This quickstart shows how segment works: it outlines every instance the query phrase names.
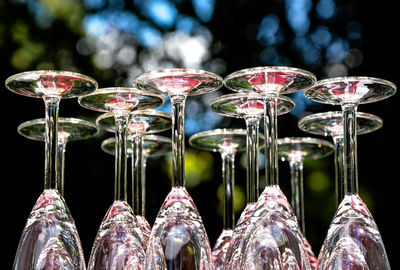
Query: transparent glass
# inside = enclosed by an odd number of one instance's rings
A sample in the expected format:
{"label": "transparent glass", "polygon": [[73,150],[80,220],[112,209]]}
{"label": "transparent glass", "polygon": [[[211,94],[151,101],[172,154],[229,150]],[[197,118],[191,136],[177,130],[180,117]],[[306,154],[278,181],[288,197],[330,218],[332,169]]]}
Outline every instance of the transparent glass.
{"label": "transparent glass", "polygon": [[[259,145],[259,122],[264,113],[264,97],[256,93],[250,92],[248,93],[241,93],[226,95],[220,97],[213,100],[210,104],[211,109],[215,112],[226,116],[233,117],[242,118],[246,121],[247,135],[247,181],[247,204],[232,234],[232,239],[230,243],[227,247],[225,262],[225,266],[232,269],[239,267],[241,252],[241,248],[246,244],[242,240],[254,210],[254,206],[259,196],[259,171],[258,167]],[[286,97],[279,97],[277,100],[277,113],[282,114],[286,113],[293,109],[295,105],[291,99]]]}
{"label": "transparent glass", "polygon": [[222,78],[216,74],[200,70],[178,68],[159,70],[145,73],[138,76],[133,83],[136,87],[168,95],[171,101],[172,109],[172,151],[173,175],[172,188],[162,206],[154,223],[146,254],[146,269],[214,269],[210,244],[201,218],[193,201],[185,188],[184,161],[185,136],[184,129],[184,109],[187,96],[203,94],[219,89],[223,84]]}
{"label": "transparent glass", "polygon": [[277,130],[278,102],[280,95],[302,90],[312,85],[316,80],[314,75],[307,71],[289,67],[256,67],[235,72],[227,76],[224,80],[225,87],[238,92],[254,92],[262,95],[264,108],[264,143],[266,178],[267,184],[254,207],[253,213],[248,220],[248,224],[239,240],[238,248],[234,251],[237,255],[235,259],[231,258],[227,269],[285,268],[311,269],[306,250],[306,246],[295,216],[285,196],[278,186],[278,161]]}
{"label": "transparent glass", "polygon": [[114,191],[114,200],[103,220],[94,241],[88,265],[88,269],[128,269],[132,268],[139,269],[144,269],[145,253],[145,239],[142,233],[133,211],[127,202],[127,148],[128,126],[129,116],[132,111],[140,108],[144,109],[153,108],[163,104],[164,100],[162,96],[148,92],[130,88],[104,88],[79,98],[79,104],[86,108],[102,112],[111,112],[115,120],[115,168]]}
{"label": "transparent glass", "polygon": [[94,91],[98,86],[97,82],[91,78],[78,73],[47,70],[39,70],[20,73],[10,77],[5,81],[6,88],[15,93],[34,98],[43,98],[45,105],[45,159],[44,190],[34,206],[25,226],[19,243],[14,262],[13,269],[19,269],[23,270],[48,268],[53,269],[59,268],[66,269],[85,269],[85,263],[82,249],[78,233],[73,219],[62,196],[58,190],[57,152],[58,142],[58,123],[59,103],[62,98],[71,98]]}
{"label": "transparent glass", "polygon": [[[99,129],[94,123],[80,119],[74,118],[58,118],[58,138],[57,161],[57,185],[59,193],[64,196],[65,155],[67,143],[72,141],[85,140],[97,135],[99,131]],[[45,141],[45,118],[40,118],[24,122],[17,127],[18,133],[23,136],[29,139],[39,141]]]}
{"label": "transparent glass", "polygon": [[304,160],[313,159],[318,159],[326,157],[334,152],[334,146],[330,143],[324,140],[307,137],[290,137],[286,138],[278,139],[278,153],[280,160],[289,162],[291,178],[291,205],[301,228],[304,238],[311,267],[315,268],[317,264],[317,258],[312,250],[311,246],[307,240],[305,234],[306,234],[305,229],[304,192],[303,166]]}
{"label": "transparent glass", "polygon": [[[335,186],[336,200],[337,208],[345,196],[344,189],[343,156],[343,117],[342,112],[338,111],[318,113],[303,117],[298,123],[299,128],[304,131],[312,134],[332,137],[334,143],[335,149]],[[357,135],[369,133],[381,128],[383,124],[383,120],[377,116],[370,114],[361,112],[357,112]]]}
{"label": "transparent glass", "polygon": [[[141,171],[141,178],[142,183],[146,183],[146,174],[147,158],[157,158],[170,153],[171,151],[171,139],[163,136],[153,135],[144,135],[143,140],[143,159]],[[138,225],[142,232],[144,237],[144,241],[147,245],[151,232],[151,228],[148,222],[145,217],[145,212],[141,215],[135,212]],[[115,138],[110,138],[103,141],[101,145],[102,150],[107,153],[114,155],[115,153]],[[132,140],[128,140],[128,155],[132,157],[133,148],[133,144]],[[142,193],[146,194],[145,184],[141,185]],[[145,197],[143,196],[135,196],[144,201],[145,201]],[[143,205],[143,211],[145,208],[145,202],[141,202],[141,203],[137,205]],[[134,190],[131,192],[135,192]]]}
{"label": "transparent glass", "polygon": [[223,197],[223,229],[212,250],[215,269],[224,269],[226,253],[230,245],[230,243],[233,232],[235,220],[234,209],[234,169],[235,155],[238,151],[242,151],[246,149],[247,138],[247,134],[246,130],[240,129],[215,129],[197,133],[189,138],[189,143],[194,147],[203,150],[215,152],[219,152],[221,156],[222,162]]}
{"label": "transparent glass", "polygon": [[368,77],[341,77],[321,80],[305,92],[306,97],[318,102],[342,106],[343,128],[343,145],[344,199],[340,204],[334,217],[320,252],[318,260],[318,269],[390,269],[389,263],[382,239],[374,220],[367,207],[358,194],[357,147],[357,108],[359,104],[374,102],[389,97],[395,93],[397,89],[393,83],[380,79]]}

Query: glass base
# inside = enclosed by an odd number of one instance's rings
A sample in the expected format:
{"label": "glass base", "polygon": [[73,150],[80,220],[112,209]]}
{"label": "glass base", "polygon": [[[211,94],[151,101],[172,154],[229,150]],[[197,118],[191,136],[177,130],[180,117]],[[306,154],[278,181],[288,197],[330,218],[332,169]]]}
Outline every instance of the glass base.
{"label": "glass base", "polygon": [[291,67],[275,66],[266,66],[264,67],[259,67],[240,70],[233,73],[227,76],[224,81],[226,87],[234,91],[253,91],[264,94],[274,94],[272,95],[286,94],[302,90],[312,85],[316,81],[316,77],[311,73],[307,71]]}
{"label": "glass base", "polygon": [[208,151],[215,152],[224,152],[224,150],[233,149],[236,151],[242,151],[246,149],[247,135],[247,131],[243,129],[215,129],[197,133],[189,138],[189,144],[197,148]]}
{"label": "glass base", "polygon": [[370,77],[338,77],[336,78],[331,78],[319,81],[314,85],[305,91],[304,93],[307,98],[316,102],[335,105],[348,104],[361,104],[375,102],[382,100],[391,96],[395,93],[397,89],[395,85],[388,81]]}
{"label": "glass base", "polygon": [[133,83],[137,88],[151,91],[171,96],[189,96],[205,94],[206,93],[217,90],[223,85],[223,79],[219,76],[213,73],[201,70],[178,68],[174,68],[172,69],[167,69],[148,72],[142,74],[135,78]]}
{"label": "glass base", "polygon": [[96,90],[98,86],[97,82],[93,79],[87,76],[78,73],[63,71],[39,70],[37,71],[30,71],[16,74],[8,78],[5,83],[7,88],[14,93],[30,97],[39,98],[47,96],[55,96],[65,98],[71,98],[88,94]]}
{"label": "glass base", "polygon": [[[232,94],[224,95],[213,100],[210,104],[210,108],[215,112],[225,116],[239,118],[243,118],[253,116],[257,116],[262,117],[264,114],[264,107],[265,99],[260,95],[253,93],[238,93]],[[295,105],[293,100],[285,96],[278,96],[278,105],[277,114],[280,115],[287,113],[294,109]]]}
{"label": "glass base", "polygon": [[[171,152],[171,139],[163,136],[153,135],[145,135],[143,145],[144,156],[147,158],[154,158],[162,156],[167,154]],[[101,145],[101,149],[108,154],[115,155],[115,137],[107,139],[103,141]],[[132,141],[128,140],[128,154],[130,157],[132,150]]]}
{"label": "glass base", "polygon": [[[162,132],[172,128],[172,122],[171,115],[167,113],[159,111],[153,110],[141,110],[137,111],[130,112],[129,120],[127,128],[130,135],[134,135],[137,129],[148,134]],[[111,132],[115,132],[115,118],[113,113],[106,113],[99,116],[96,120],[96,124],[107,131]]]}
{"label": "glass base", "polygon": [[[83,120],[74,118],[58,118],[59,139],[62,137],[69,141],[73,141],[82,140],[88,139],[94,136],[99,132],[99,128],[95,124],[88,121]],[[44,141],[45,135],[45,119],[37,119],[25,122],[19,125],[17,129],[19,134],[29,139],[40,141]]]}
{"label": "glass base", "polygon": [[127,111],[151,109],[160,106],[164,103],[164,99],[161,95],[133,88],[113,87],[111,88],[106,88],[98,89],[92,93],[78,98],[78,101],[81,106],[91,110],[102,112],[117,111]]}
{"label": "glass base", "polygon": [[[298,123],[298,127],[302,130],[309,133],[317,135],[329,136],[333,137],[338,136],[342,137],[344,132],[343,127],[343,113],[340,111],[335,111],[331,112],[318,113],[314,114],[303,117]],[[358,112],[356,113],[357,120],[357,135],[369,133],[381,128],[383,124],[383,120],[377,116],[368,113]]]}
{"label": "glass base", "polygon": [[[333,153],[334,152],[334,148],[333,144],[327,141],[319,139],[307,137],[290,137],[286,138],[278,139],[278,152],[279,158],[283,161],[289,160],[293,160],[297,161],[311,159],[317,159],[325,157]],[[264,149],[260,150],[263,151]]]}

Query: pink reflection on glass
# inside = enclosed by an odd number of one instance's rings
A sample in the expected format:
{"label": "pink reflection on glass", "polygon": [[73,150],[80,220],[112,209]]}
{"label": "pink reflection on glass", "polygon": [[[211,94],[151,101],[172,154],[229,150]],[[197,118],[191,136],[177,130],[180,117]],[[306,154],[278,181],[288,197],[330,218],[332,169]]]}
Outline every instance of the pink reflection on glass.
{"label": "pink reflection on glass", "polygon": [[357,194],[351,194],[345,196],[337,211],[329,229],[328,233],[320,252],[318,259],[318,269],[322,270],[327,269],[390,269],[389,263],[381,236],[374,220],[366,205]]}
{"label": "pink reflection on glass", "polygon": [[52,95],[61,96],[68,92],[72,87],[74,83],[78,78],[70,76],[58,75],[52,75],[42,74],[44,75],[40,75],[40,80],[42,92],[46,95],[50,96]]}
{"label": "pink reflection on glass", "polygon": [[232,237],[233,233],[233,229],[224,229],[217,240],[215,244],[212,252],[214,265],[216,270],[223,270],[225,267],[225,261],[226,255],[231,244]]}

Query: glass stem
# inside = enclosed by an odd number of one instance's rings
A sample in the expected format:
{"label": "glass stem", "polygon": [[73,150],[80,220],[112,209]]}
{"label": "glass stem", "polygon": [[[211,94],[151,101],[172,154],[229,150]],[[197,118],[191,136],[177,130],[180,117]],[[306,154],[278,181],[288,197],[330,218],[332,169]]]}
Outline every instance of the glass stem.
{"label": "glass stem", "polygon": [[63,197],[64,195],[64,182],[65,162],[65,156],[67,140],[63,136],[59,136],[58,142],[57,159],[57,188],[59,192]]}
{"label": "glass stem", "polygon": [[235,224],[234,205],[234,162],[235,158],[236,150],[232,149],[229,151],[221,151],[222,165],[223,190],[224,201],[223,202],[224,211],[223,212],[223,229],[233,229]]}
{"label": "glass stem", "polygon": [[58,132],[58,118],[60,97],[44,97],[45,106],[46,110],[45,117],[45,170],[44,189],[58,189],[57,180],[57,162]]}
{"label": "glass stem", "polygon": [[114,196],[114,200],[127,201],[127,194],[126,190],[127,182],[127,127],[129,115],[129,112],[117,110],[112,113],[114,113],[116,129],[115,136],[116,140],[115,149],[115,178],[114,189],[115,187]]}
{"label": "glass stem", "polygon": [[297,218],[299,224],[302,230],[303,236],[305,233],[304,206],[304,199],[303,176],[303,160],[300,158],[294,158],[290,160],[289,159],[289,163],[291,175],[291,205]]}
{"label": "glass stem", "polygon": [[277,132],[277,109],[278,97],[274,95],[268,95],[264,97],[264,134],[265,138],[264,142],[265,152],[265,169],[266,185],[279,185],[278,170],[278,148],[277,139],[278,141]]}
{"label": "glass stem", "polygon": [[172,152],[173,174],[173,179],[172,186],[178,186],[185,187],[185,175],[184,162],[185,142],[184,119],[184,112],[186,97],[187,96],[177,95],[175,96],[170,96],[172,107],[172,128],[173,126],[172,135]]}
{"label": "glass stem", "polygon": [[333,136],[333,140],[335,148],[334,155],[335,155],[334,159],[335,167],[335,188],[336,200],[337,208],[342,200],[343,200],[344,196],[344,187],[345,183],[344,179],[343,164],[344,163],[343,158],[343,136]]}
{"label": "glass stem", "polygon": [[358,194],[358,182],[357,159],[357,138],[356,121],[356,117],[357,105],[352,103],[349,104],[342,104],[343,118],[343,127],[344,133],[343,139],[344,179],[344,192],[347,196],[347,194]]}
{"label": "glass stem", "polygon": [[247,156],[248,154],[247,163],[247,203],[256,202],[259,196],[259,126],[260,116],[249,116],[244,120],[246,120],[247,134]]}
{"label": "glass stem", "polygon": [[132,138],[132,187],[133,201],[132,203],[134,211],[136,215],[145,216],[145,184],[143,170],[144,165],[143,160],[144,160],[143,155],[143,135],[138,134]]}

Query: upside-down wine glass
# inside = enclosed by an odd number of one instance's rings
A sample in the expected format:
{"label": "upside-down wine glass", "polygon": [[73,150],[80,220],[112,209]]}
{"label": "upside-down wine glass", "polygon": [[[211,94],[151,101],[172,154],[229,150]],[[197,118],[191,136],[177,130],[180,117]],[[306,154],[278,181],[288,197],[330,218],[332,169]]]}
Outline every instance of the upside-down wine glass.
{"label": "upside-down wine glass", "polygon": [[[65,155],[67,143],[73,141],[86,140],[98,134],[99,130],[96,124],[85,120],[74,118],[60,118],[58,120],[58,137],[57,160],[57,189],[64,198],[64,189]],[[39,141],[45,141],[45,119],[41,118],[28,121],[20,124],[17,128],[19,134],[29,139]]]}
{"label": "upside-down wine glass", "polygon": [[339,77],[319,81],[312,87],[305,91],[305,96],[314,101],[322,103],[341,106],[343,114],[343,139],[344,191],[345,195],[337,210],[329,229],[318,258],[318,269],[390,269],[389,263],[381,236],[374,220],[367,207],[358,194],[357,147],[357,108],[359,104],[369,103],[379,101],[393,95],[397,89],[394,84],[386,80],[369,77]]}
{"label": "upside-down wine glass", "polygon": [[223,229],[214,246],[213,251],[213,258],[215,269],[220,270],[224,269],[225,263],[226,252],[230,244],[235,222],[234,205],[234,189],[235,185],[234,180],[234,168],[235,156],[238,151],[242,151],[246,149],[246,130],[240,129],[215,129],[211,130],[200,132],[190,137],[189,141],[190,145],[199,149],[214,152],[220,152],[222,163],[223,201]]}
{"label": "upside-down wine glass", "polygon": [[43,99],[45,104],[45,160],[44,189],[33,208],[22,233],[14,262],[13,269],[27,270],[32,269],[85,269],[84,257],[78,233],[75,224],[63,198],[58,190],[57,171],[58,120],[59,106],[61,98],[71,98],[92,92],[99,86],[94,79],[78,73],[62,71],[39,70],[20,73],[9,77],[5,83],[6,87],[13,92],[25,96]]}
{"label": "upside-down wine glass", "polygon": [[[231,238],[231,242],[227,249],[225,261],[225,267],[229,267],[236,270],[239,265],[240,250],[244,243],[241,241],[243,234],[246,230],[258,199],[259,193],[259,171],[258,167],[259,153],[259,123],[264,113],[264,98],[259,94],[252,92],[248,93],[240,93],[224,95],[215,99],[211,102],[210,107],[214,112],[230,117],[241,118],[245,119],[247,132],[247,177],[246,182],[247,204],[238,221]],[[289,112],[295,107],[294,101],[287,97],[282,96],[277,99],[277,114],[283,114]]]}
{"label": "upside-down wine glass", "polygon": [[184,129],[184,109],[187,96],[204,94],[219,89],[222,85],[222,78],[214,73],[200,70],[175,68],[148,72],[140,75],[133,82],[136,87],[153,91],[169,96],[172,106],[172,131],[173,179],[172,188],[162,206],[154,223],[146,254],[146,269],[201,269],[205,270],[214,268],[210,244],[202,220],[192,199],[185,188],[184,161],[185,136]]}
{"label": "upside-down wine glass", "polygon": [[115,148],[115,159],[114,200],[107,212],[100,226],[93,245],[88,265],[88,269],[93,269],[97,270],[106,269],[143,269],[145,252],[144,238],[139,227],[133,211],[127,202],[127,128],[130,113],[134,110],[148,109],[157,107],[163,104],[164,100],[162,96],[133,88],[114,87],[99,89],[88,95],[83,96],[78,99],[80,105],[88,109],[103,112],[111,112],[115,119],[115,137],[116,141]]}
{"label": "upside-down wine glass", "polygon": [[[145,182],[143,170],[144,168],[145,153],[144,148],[144,135],[154,133],[166,131],[171,128],[171,115],[164,112],[153,110],[140,110],[131,112],[127,128],[129,137],[130,145],[128,143],[128,152],[130,151],[131,155],[132,183],[131,182],[132,205],[136,218],[143,235],[145,247],[147,246],[151,231],[151,227],[145,217]],[[96,123],[104,129],[111,132],[115,132],[115,120],[112,113],[106,113],[97,118]]]}
{"label": "upside-down wine glass", "polygon": [[[330,112],[326,112],[313,114],[306,116],[299,120],[298,125],[299,129],[312,134],[332,137],[335,148],[335,184],[336,208],[344,198],[344,188],[343,157],[343,113],[339,111],[332,111]],[[360,112],[357,112],[357,136],[363,134],[372,132],[382,127],[383,123],[382,119],[372,114]]]}
{"label": "upside-down wine glass", "polygon": [[307,251],[311,266],[314,270],[317,264],[317,258],[311,248],[305,236],[305,226],[304,203],[303,164],[305,160],[310,160],[323,158],[331,154],[334,150],[334,146],[329,142],[319,139],[307,137],[289,137],[278,139],[278,152],[279,158],[283,161],[288,161],[290,169],[291,179],[290,177],[291,185],[291,205],[301,229],[306,245]]}
{"label": "upside-down wine glass", "polygon": [[229,267],[229,269],[258,269],[264,267],[297,267],[301,269],[311,269],[304,240],[293,212],[285,196],[279,187],[278,174],[277,133],[277,100],[280,95],[291,93],[305,89],[314,83],[316,79],[314,75],[307,71],[290,67],[258,67],[236,71],[224,78],[224,85],[231,90],[239,92],[258,92],[264,97],[264,136],[266,180],[267,184],[258,201],[246,231],[241,238],[242,248],[238,252],[239,256],[236,268]]}

